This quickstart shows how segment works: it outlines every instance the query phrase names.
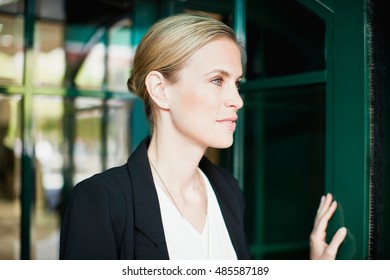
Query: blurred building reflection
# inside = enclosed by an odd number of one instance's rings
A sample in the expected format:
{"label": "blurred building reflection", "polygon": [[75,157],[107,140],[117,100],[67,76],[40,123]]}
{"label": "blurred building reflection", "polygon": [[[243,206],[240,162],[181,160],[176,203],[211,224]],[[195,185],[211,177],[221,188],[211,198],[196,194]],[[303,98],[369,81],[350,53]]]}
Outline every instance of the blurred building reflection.
{"label": "blurred building reflection", "polygon": [[[124,163],[130,153],[132,136],[130,129],[133,118],[134,96],[127,91],[126,83],[133,52],[131,45],[131,21],[129,15],[131,1],[111,1],[89,0],[84,1],[62,0],[58,1],[46,0],[34,1],[11,0],[0,2],[0,232],[0,259],[58,259],[60,220],[70,191],[76,183],[85,178],[112,166]],[[26,173],[22,172],[22,168],[30,170]]]}

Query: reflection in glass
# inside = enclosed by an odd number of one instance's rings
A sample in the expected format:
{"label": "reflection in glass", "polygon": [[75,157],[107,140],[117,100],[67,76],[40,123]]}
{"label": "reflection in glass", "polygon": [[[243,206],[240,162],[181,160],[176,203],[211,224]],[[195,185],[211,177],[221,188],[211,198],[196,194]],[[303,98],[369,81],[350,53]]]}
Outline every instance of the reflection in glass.
{"label": "reflection in glass", "polygon": [[[293,254],[295,258],[307,259],[307,239],[310,233],[319,198],[324,191],[325,135],[325,91],[323,86],[316,86],[291,88],[260,91],[246,96],[246,103],[245,124],[247,133],[245,137],[246,152],[245,157],[246,166],[245,171],[245,182],[253,182],[254,186],[245,186],[248,203],[247,207],[249,213],[256,213],[248,223],[249,227],[254,227],[260,220],[263,225],[260,229],[264,251],[276,244],[295,244],[298,251]],[[273,258],[287,258],[292,256],[283,255],[283,251],[271,251]],[[258,236],[251,236],[250,239],[257,240]],[[267,213],[263,217],[255,216]],[[252,228],[249,232],[257,232]],[[267,254],[260,257],[267,258]]]}
{"label": "reflection in glass", "polygon": [[122,91],[127,92],[127,79],[129,78],[132,56],[133,58],[133,52],[130,44],[131,26],[131,22],[128,20],[123,20],[117,24],[112,27],[109,32],[109,36],[108,41],[109,44],[108,49],[108,88],[112,90]]}
{"label": "reflection in glass", "polygon": [[131,139],[130,122],[131,111],[133,102],[131,99],[127,100],[117,100],[115,99],[104,102],[100,99],[90,98],[77,98],[75,104],[75,134],[73,156],[73,160],[75,168],[73,179],[74,184],[105,169],[115,166],[124,164],[131,152],[130,139]]}
{"label": "reflection in glass", "polygon": [[0,84],[21,84],[23,79],[23,65],[24,61],[23,44],[23,17],[17,16],[11,16],[0,14]]}
{"label": "reflection in glass", "polygon": [[36,85],[47,86],[61,86],[65,75],[65,55],[63,46],[64,44],[63,40],[64,30],[63,24],[52,22],[41,22],[36,22],[35,45],[34,53],[35,51],[34,76],[34,82]]}
{"label": "reflection in glass", "polygon": [[64,39],[65,49],[66,65],[65,84],[69,86],[75,86],[79,88],[100,89],[103,85],[105,74],[105,46],[103,43],[102,38],[104,35],[105,29],[96,27],[97,26],[86,24],[67,24],[64,31]]}
{"label": "reflection in glass", "polygon": [[20,157],[21,153],[20,138],[20,101],[19,97],[6,97],[0,94],[0,260],[6,260],[19,259],[20,253],[20,198]]}
{"label": "reflection in glass", "polygon": [[43,19],[53,19],[58,21],[66,19],[65,18],[65,12],[64,10],[65,2],[69,0],[55,0],[57,1],[49,0],[38,0],[40,1],[36,1],[36,13],[38,18]]}
{"label": "reflection in glass", "polygon": [[132,100],[109,100],[108,103],[108,116],[107,123],[108,121],[107,142],[107,168],[124,164],[129,156],[131,151],[130,140],[131,140],[130,121],[131,111],[133,103]]}
{"label": "reflection in glass", "polygon": [[101,158],[102,148],[102,124],[101,120],[103,116],[103,103],[101,99],[95,98],[84,98],[80,97],[75,99],[75,133],[73,157],[74,158],[75,172],[73,176],[73,180],[74,184],[98,172],[102,171],[102,162]]}
{"label": "reflection in glass", "polygon": [[61,193],[63,185],[63,178],[62,174],[63,164],[63,155],[62,151],[63,137],[62,129],[63,108],[62,99],[58,97],[50,97],[36,96],[34,99],[34,117],[33,115],[34,123],[35,173],[36,183],[33,200],[32,244],[31,253],[33,259],[58,259],[59,230],[60,226],[59,208],[61,200]]}
{"label": "reflection in glass", "polygon": [[325,21],[296,1],[286,0],[265,0],[261,1],[247,1],[247,21],[246,25],[247,29],[247,79],[254,79],[297,74],[307,72],[324,70],[325,66]]}
{"label": "reflection in glass", "polygon": [[0,12],[3,12],[11,14],[22,14],[24,10],[24,2],[26,1],[18,0],[2,0],[0,3],[1,3],[0,8]]}
{"label": "reflection in glass", "polygon": [[102,87],[104,79],[105,63],[105,56],[106,48],[103,43],[98,43],[92,47],[88,54],[83,62],[75,79],[75,84],[80,88],[84,88],[99,89]]}

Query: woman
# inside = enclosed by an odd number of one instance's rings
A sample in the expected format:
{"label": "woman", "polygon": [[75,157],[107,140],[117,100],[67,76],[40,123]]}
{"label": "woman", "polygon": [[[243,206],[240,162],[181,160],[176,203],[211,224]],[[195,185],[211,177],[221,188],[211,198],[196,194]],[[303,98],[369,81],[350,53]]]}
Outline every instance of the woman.
{"label": "woman", "polygon": [[[238,110],[244,105],[237,89],[242,76],[241,50],[232,30],[221,22],[205,16],[184,14],[179,14],[157,22],[148,32],[142,40],[135,55],[132,75],[128,82],[129,89],[143,99],[147,115],[153,127],[151,138],[145,139],[131,155],[126,165],[108,170],[79,183],[74,190],[62,228],[60,259],[250,259],[243,226],[244,202],[240,189],[234,177],[225,170],[213,164],[203,155],[208,147],[226,148],[232,145]],[[335,235],[334,241],[328,246],[325,242],[325,232],[328,221],[337,207],[329,194],[321,203],[310,240],[312,245],[311,258],[335,258],[338,247],[345,236],[345,229]]]}

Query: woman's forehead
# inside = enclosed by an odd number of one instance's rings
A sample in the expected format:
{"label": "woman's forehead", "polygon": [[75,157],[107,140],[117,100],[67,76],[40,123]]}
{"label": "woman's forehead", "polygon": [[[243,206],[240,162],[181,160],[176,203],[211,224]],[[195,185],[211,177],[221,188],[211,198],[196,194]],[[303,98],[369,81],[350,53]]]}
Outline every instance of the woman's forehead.
{"label": "woman's forehead", "polygon": [[232,75],[235,76],[242,76],[241,52],[237,44],[232,40],[223,38],[219,38],[211,41],[207,43],[197,50],[186,62],[186,66],[191,67],[196,67],[205,71],[203,74],[206,74],[214,72],[218,72],[221,74],[228,76]]}

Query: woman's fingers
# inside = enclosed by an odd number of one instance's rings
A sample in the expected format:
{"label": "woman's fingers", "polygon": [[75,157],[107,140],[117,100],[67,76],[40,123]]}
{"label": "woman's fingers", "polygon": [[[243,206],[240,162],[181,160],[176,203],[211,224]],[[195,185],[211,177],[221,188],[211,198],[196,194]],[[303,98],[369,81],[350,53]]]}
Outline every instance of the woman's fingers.
{"label": "woman's fingers", "polygon": [[325,259],[335,259],[339,247],[344,240],[347,234],[347,230],[345,227],[341,227],[335,234],[332,239],[326,250],[324,255]]}
{"label": "woman's fingers", "polygon": [[332,217],[337,207],[337,202],[333,201],[333,197],[330,193],[325,196],[321,196],[321,200],[315,219],[313,230],[310,236],[310,244],[311,248],[310,255],[311,259],[335,259],[339,247],[346,237],[347,231],[345,227],[340,228],[335,234],[332,239],[329,245],[326,242],[326,231],[329,221]]}
{"label": "woman's fingers", "polygon": [[321,199],[320,205],[317,211],[316,218],[320,218],[323,214],[329,207],[331,203],[333,198],[331,194],[327,194],[326,196],[322,196]]}
{"label": "woman's fingers", "polygon": [[321,199],[321,203],[316,216],[315,221],[314,227],[319,229],[321,230],[326,229],[328,222],[337,208],[337,202],[335,201],[332,202],[332,198],[333,199],[331,194],[328,194],[325,199]]}
{"label": "woman's fingers", "polygon": [[322,211],[323,205],[325,201],[325,196],[323,196],[325,195],[321,196],[321,198],[319,206],[317,210],[316,217],[318,217]]}

